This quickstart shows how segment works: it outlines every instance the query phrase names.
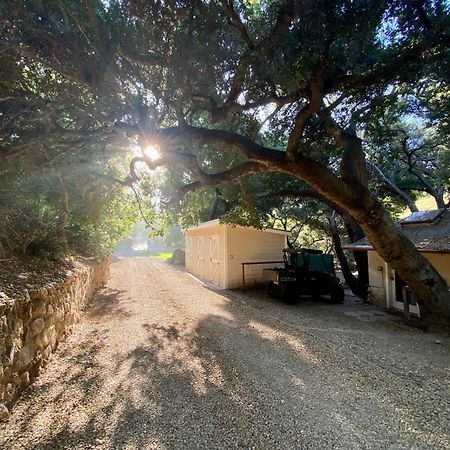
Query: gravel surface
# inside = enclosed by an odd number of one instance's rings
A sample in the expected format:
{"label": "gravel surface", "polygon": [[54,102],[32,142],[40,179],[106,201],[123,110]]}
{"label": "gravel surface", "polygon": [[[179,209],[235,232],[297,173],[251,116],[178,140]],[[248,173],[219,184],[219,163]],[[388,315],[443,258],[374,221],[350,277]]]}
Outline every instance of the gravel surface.
{"label": "gravel surface", "polygon": [[403,326],[393,317],[371,307],[348,299],[344,306],[306,301],[292,307],[278,303],[259,292],[241,293],[209,289],[182,271],[151,258],[124,258],[112,264],[110,283],[95,298],[70,337],[64,343],[39,379],[17,404],[9,421],[0,425],[0,449],[259,449],[419,449],[450,448],[449,426],[450,422],[449,339]]}

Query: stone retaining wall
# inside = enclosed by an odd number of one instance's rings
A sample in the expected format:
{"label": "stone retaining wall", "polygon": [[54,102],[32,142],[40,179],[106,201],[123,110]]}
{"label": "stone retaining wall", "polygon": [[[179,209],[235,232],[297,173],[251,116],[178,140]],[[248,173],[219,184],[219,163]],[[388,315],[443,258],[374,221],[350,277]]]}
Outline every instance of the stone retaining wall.
{"label": "stone retaining wall", "polygon": [[36,290],[25,291],[24,297],[12,300],[0,300],[0,420],[9,417],[9,411],[21,393],[25,389],[35,380],[42,368],[46,366],[50,356],[55,350],[60,342],[71,330],[72,325],[80,319],[80,311],[96,290],[106,283],[109,273],[109,264],[107,260],[102,262],[85,264],[76,263],[73,270],[67,272],[65,281],[51,284]]}

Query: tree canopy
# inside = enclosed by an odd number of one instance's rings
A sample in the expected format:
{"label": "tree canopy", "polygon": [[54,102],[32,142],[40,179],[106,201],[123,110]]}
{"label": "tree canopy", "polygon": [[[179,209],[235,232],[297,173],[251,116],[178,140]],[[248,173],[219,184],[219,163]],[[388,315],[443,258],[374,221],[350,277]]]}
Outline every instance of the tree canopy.
{"label": "tree canopy", "polygon": [[[3,69],[0,105],[2,121],[1,151],[4,162],[20,159],[21,164],[70,164],[75,159],[95,162],[97,176],[119,177],[106,171],[110,154],[129,153],[130,145],[137,145],[141,153],[131,159],[129,176],[120,183],[136,186],[143,165],[152,170],[160,166],[169,167],[173,197],[207,187],[209,193],[229,202],[225,190],[239,178],[247,191],[270,184],[270,191],[274,194],[281,180],[305,191],[359,223],[381,256],[390,263],[417,293],[423,316],[448,322],[448,291],[444,281],[398,230],[370,187],[365,161],[366,139],[371,139],[371,159],[381,165],[387,148],[394,153],[395,137],[383,123],[387,112],[395,102],[399,117],[408,112],[405,92],[415,90],[418,104],[430,111],[429,117],[443,137],[448,130],[448,103],[449,19],[447,3],[439,0],[393,1],[365,0],[314,1],[306,0],[262,1],[189,1],[91,0],[77,1],[3,1],[1,7],[2,27],[0,54]],[[158,147],[162,157],[155,159],[146,151],[150,145]],[[252,208],[241,207],[243,220]]]}

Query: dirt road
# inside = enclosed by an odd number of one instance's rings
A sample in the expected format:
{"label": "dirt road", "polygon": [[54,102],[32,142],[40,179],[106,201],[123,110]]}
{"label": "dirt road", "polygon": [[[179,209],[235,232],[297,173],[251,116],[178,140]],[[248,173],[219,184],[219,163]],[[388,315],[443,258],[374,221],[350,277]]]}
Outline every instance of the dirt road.
{"label": "dirt road", "polygon": [[72,336],[64,343],[34,387],[18,402],[8,423],[0,424],[0,449],[260,449],[379,448],[402,449],[449,448],[449,339],[400,326],[391,316],[362,304],[331,305],[326,303],[303,302],[295,307],[279,304],[260,293],[234,293],[210,290],[185,273],[157,260],[142,258],[124,258],[113,264],[111,278],[107,288],[97,295]]}

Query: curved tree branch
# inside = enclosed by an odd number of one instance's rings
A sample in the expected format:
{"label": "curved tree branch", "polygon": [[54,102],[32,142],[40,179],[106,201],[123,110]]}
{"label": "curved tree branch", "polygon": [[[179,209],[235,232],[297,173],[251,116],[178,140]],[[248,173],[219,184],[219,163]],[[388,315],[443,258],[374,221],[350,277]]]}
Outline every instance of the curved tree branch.
{"label": "curved tree branch", "polygon": [[148,53],[144,55],[138,55],[119,45],[117,48],[117,53],[123,58],[132,63],[150,67],[153,66],[167,67],[168,63],[167,59],[162,55],[154,53]]}
{"label": "curved tree branch", "polygon": [[309,102],[300,110],[295,119],[294,126],[289,136],[287,150],[287,156],[292,157],[298,149],[301,139],[302,139],[304,130],[308,120],[312,116],[319,111],[323,101],[323,69],[316,70],[316,75],[313,80],[311,86],[311,94]]}
{"label": "curved tree branch", "polygon": [[[249,162],[259,163],[262,167],[259,171],[288,173],[302,179],[319,193],[354,215],[356,220],[367,221],[369,217],[370,223],[376,223],[381,219],[382,209],[378,202],[371,197],[367,189],[363,185],[354,186],[339,178],[319,162],[302,154],[296,154],[293,159],[286,159],[286,150],[277,150],[263,146],[242,135],[224,130],[202,128],[190,126],[179,126],[156,131],[154,135],[147,138],[149,142],[153,140],[158,142],[161,148],[172,148],[177,145],[184,144],[187,138],[205,144],[212,144],[236,149],[246,156]],[[359,207],[364,204],[364,208]]]}
{"label": "curved tree branch", "polygon": [[247,29],[243,23],[239,16],[234,9],[233,0],[221,0],[224,7],[224,10],[228,17],[231,25],[237,28],[242,38],[250,49],[254,49],[254,45],[249,35]]}
{"label": "curved tree branch", "polygon": [[408,207],[412,213],[419,211],[415,203],[409,195],[404,191],[399,188],[394,182],[389,179],[375,163],[371,161],[366,159],[366,163],[373,175],[376,176],[379,180],[383,182],[390,192],[391,192],[405,202]]}

